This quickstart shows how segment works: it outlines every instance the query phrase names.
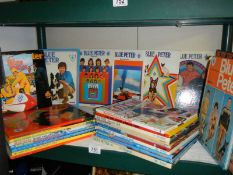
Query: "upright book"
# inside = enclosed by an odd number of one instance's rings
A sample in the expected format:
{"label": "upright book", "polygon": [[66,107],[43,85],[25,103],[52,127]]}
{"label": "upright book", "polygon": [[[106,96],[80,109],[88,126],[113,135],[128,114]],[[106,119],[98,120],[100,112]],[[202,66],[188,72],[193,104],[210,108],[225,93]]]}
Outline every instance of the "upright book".
{"label": "upright book", "polygon": [[136,50],[114,50],[113,54],[114,62],[114,68],[113,89],[113,103],[126,100],[131,98],[142,99],[142,81],[143,65],[143,61],[141,57],[141,52]]}
{"label": "upright book", "polygon": [[[214,57],[214,52],[212,51],[207,51],[203,52],[199,51],[194,52],[194,51],[185,51],[180,53],[180,57],[179,76],[177,88],[176,107],[187,109],[187,108],[196,110],[197,111],[199,107],[201,97],[203,89],[204,89],[204,84],[207,70],[206,68],[209,60],[213,55]],[[189,98],[186,97],[188,96]]]}
{"label": "upright book", "polygon": [[46,49],[48,50],[44,50],[44,55],[46,62],[47,74],[49,78],[49,88],[51,93],[52,103],[53,104],[63,104],[68,103],[74,105],[78,104],[77,101],[79,92],[77,84],[78,83],[78,79],[77,75],[79,70],[78,66],[79,50],[77,49]]}
{"label": "upright book", "polygon": [[232,114],[233,104],[232,100],[233,96],[232,83],[233,73],[232,68],[233,64],[233,60],[231,58],[227,58],[216,56],[210,60],[209,68],[204,93],[200,110],[200,127],[201,141],[206,148],[210,153],[217,161],[223,169],[227,169],[231,158],[231,152],[233,145],[233,123]]}
{"label": "upright book", "polygon": [[79,100],[81,106],[91,106],[95,104],[100,105],[102,105],[111,104],[112,100],[112,83],[113,65],[113,61],[111,58],[111,50],[95,49],[82,49],[80,52],[80,59],[79,66],[80,70],[79,75],[78,74],[80,80],[79,83],[79,87],[80,91]]}
{"label": "upright book", "polygon": [[2,55],[4,75],[5,80],[2,88],[1,89],[2,110],[4,115],[8,114],[9,113],[20,112],[35,108],[37,105],[36,89],[34,73],[32,55],[32,53],[14,52],[6,52]]}
{"label": "upright book", "polygon": [[168,51],[144,50],[146,51],[142,51],[142,56],[144,63],[143,79],[142,82],[143,86],[142,90],[143,98],[144,100],[148,100],[156,104],[162,105],[164,106],[173,107],[175,106],[176,94],[177,81],[178,77],[179,63],[179,52],[175,51]]}

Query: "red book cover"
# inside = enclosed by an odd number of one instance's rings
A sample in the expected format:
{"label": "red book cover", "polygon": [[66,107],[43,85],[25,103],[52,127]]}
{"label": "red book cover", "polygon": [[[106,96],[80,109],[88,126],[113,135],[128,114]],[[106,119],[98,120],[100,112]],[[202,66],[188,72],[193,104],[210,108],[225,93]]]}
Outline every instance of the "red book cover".
{"label": "red book cover", "polygon": [[8,115],[4,117],[5,132],[8,139],[9,140],[27,135],[30,135],[38,132],[45,131],[50,129],[78,123],[86,121],[92,118],[92,116],[68,104],[61,104],[59,105],[54,105],[50,107],[43,108],[36,110],[31,110]]}

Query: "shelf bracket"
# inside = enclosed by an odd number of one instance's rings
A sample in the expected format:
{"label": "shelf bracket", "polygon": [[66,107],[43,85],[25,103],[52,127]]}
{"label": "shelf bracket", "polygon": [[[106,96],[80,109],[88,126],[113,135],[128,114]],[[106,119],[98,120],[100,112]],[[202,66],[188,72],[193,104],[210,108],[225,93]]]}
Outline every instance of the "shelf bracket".
{"label": "shelf bracket", "polygon": [[38,49],[45,49],[47,48],[46,35],[46,31],[45,26],[36,26],[37,38]]}
{"label": "shelf bracket", "polygon": [[221,50],[224,51],[228,52],[232,52],[232,48],[233,34],[233,25],[228,24],[224,24],[223,26],[222,37]]}

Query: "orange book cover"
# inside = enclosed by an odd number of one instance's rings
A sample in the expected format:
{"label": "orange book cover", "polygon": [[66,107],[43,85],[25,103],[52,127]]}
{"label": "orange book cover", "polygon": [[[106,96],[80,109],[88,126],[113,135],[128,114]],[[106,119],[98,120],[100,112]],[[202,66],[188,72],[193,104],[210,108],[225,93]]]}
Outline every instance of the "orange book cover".
{"label": "orange book cover", "polygon": [[68,104],[61,104],[59,105],[54,105],[50,107],[43,108],[36,110],[31,110],[23,112],[21,112],[13,114],[9,114],[5,116],[4,117],[5,133],[8,140],[21,137],[26,135],[30,135],[35,133],[38,132],[47,130],[63,126],[70,125],[82,122],[87,121],[93,118],[93,116],[84,112],[77,108]]}

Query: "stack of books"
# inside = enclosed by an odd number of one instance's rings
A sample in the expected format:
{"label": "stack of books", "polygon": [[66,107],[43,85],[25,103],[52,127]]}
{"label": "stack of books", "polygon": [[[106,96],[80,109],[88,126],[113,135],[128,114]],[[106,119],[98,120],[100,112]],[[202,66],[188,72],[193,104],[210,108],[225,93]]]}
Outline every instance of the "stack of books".
{"label": "stack of books", "polygon": [[24,156],[41,151],[45,150],[68,143],[74,141],[89,137],[94,135],[94,123],[93,116],[86,113],[69,104],[61,104],[59,105],[54,105],[49,107],[21,112],[16,113],[8,114],[4,116],[5,133],[6,134],[7,146],[10,158],[13,159]]}
{"label": "stack of books", "polygon": [[164,107],[147,101],[142,102],[142,101],[134,99],[130,99],[125,101],[96,109],[95,120],[96,118],[96,140],[112,146],[131,154],[158,164],[168,168],[171,168],[192,145],[196,142],[199,131],[198,130],[198,118],[197,113],[191,112],[181,109]]}

